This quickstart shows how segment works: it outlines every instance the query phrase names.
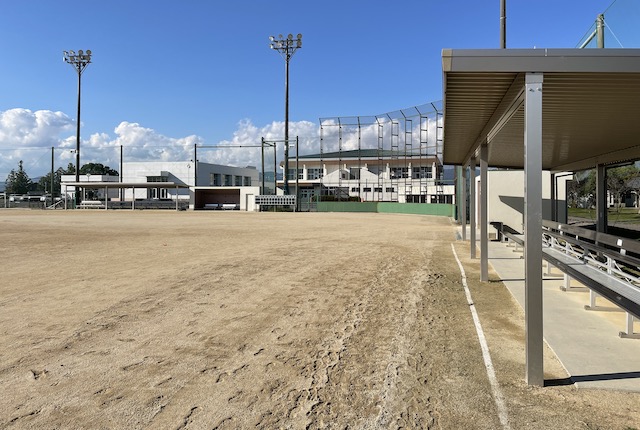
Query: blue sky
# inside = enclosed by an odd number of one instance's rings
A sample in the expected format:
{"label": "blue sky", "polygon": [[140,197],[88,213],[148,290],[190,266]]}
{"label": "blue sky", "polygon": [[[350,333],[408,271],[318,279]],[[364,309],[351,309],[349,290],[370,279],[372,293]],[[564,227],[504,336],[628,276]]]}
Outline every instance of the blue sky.
{"label": "blue sky", "polygon": [[[64,165],[73,158],[67,149],[75,147],[76,73],[62,59],[62,50],[92,49],[94,58],[82,77],[82,162],[94,161],[117,166],[112,148],[125,145],[140,158],[155,156],[152,147],[175,147],[162,157],[185,158],[194,143],[203,145],[259,143],[261,135],[282,139],[284,111],[284,60],[268,47],[270,35],[303,33],[303,46],[291,60],[290,105],[291,134],[304,135],[306,152],[318,152],[318,118],[325,117],[380,114],[441,99],[441,49],[446,48],[497,48],[499,44],[499,0],[406,0],[402,2],[352,0],[312,2],[242,0],[228,1],[184,0],[81,0],[0,0],[0,52],[3,58],[0,68],[0,181],[22,158],[31,177],[46,172],[51,145],[60,149],[55,162]],[[637,0],[590,0],[541,0],[534,2],[508,0],[508,48],[576,47],[590,30],[597,14],[606,10],[608,47],[640,47],[637,25],[640,9]],[[235,157],[220,157],[220,161],[233,162]]]}

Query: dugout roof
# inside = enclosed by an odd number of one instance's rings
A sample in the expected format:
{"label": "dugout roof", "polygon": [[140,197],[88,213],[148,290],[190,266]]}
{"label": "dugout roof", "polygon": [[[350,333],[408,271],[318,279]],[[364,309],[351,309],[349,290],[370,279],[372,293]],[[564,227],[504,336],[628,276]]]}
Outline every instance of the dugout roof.
{"label": "dugout roof", "polygon": [[524,105],[525,75],[538,72],[543,76],[542,91],[542,169],[555,171],[587,169],[600,164],[612,164],[640,158],[640,49],[510,49],[460,50],[444,49],[442,55],[443,68],[444,114],[444,164],[464,165],[478,156],[479,147],[486,142],[488,146],[488,166],[518,168],[524,167]]}

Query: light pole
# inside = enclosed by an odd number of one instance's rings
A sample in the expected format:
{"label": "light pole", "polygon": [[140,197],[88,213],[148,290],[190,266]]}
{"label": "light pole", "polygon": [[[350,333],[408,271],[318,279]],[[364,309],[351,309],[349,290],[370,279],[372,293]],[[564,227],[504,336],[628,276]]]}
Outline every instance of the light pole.
{"label": "light pole", "polygon": [[288,196],[289,192],[288,176],[289,166],[288,162],[289,156],[289,61],[298,48],[302,48],[302,34],[297,34],[296,39],[290,33],[285,39],[281,33],[277,39],[273,36],[269,36],[270,42],[270,48],[279,52],[285,60],[286,65],[285,70],[285,136],[284,161],[285,165],[284,182],[284,194]]}
{"label": "light pole", "polygon": [[[72,50],[70,51],[63,51],[63,58],[65,62],[69,64],[77,71],[78,77],[77,106],[77,116],[76,139],[76,158],[75,181],[77,184],[79,181],[80,159],[80,123],[81,101],[81,75],[84,70],[91,61],[92,52],[89,50],[84,51],[80,49],[77,54]],[[76,204],[78,204],[79,194],[76,189]]]}

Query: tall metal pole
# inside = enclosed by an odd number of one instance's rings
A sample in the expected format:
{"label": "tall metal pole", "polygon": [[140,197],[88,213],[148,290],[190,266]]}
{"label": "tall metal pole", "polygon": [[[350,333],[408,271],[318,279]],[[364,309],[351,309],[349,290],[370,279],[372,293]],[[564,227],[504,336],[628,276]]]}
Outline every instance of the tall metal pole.
{"label": "tall metal pole", "polygon": [[288,165],[289,157],[289,62],[291,57],[288,50],[286,54],[285,65],[285,132],[284,161],[285,167],[284,178],[284,194],[289,196],[289,163]]}
{"label": "tall metal pole", "polygon": [[501,0],[500,5],[501,14],[500,17],[500,48],[502,49],[506,49],[506,0]]}
{"label": "tall metal pole", "polygon": [[197,144],[194,144],[194,187],[197,186],[197,162],[198,164],[197,155]]}
{"label": "tall metal pole", "polygon": [[270,36],[270,48],[281,53],[281,54],[285,60],[285,135],[284,158],[284,173],[283,177],[284,189],[284,194],[289,195],[289,181],[288,177],[289,155],[289,63],[292,56],[293,56],[297,49],[302,47],[302,34],[297,34],[296,39],[290,33],[285,39],[281,33],[276,40],[275,36]]}
{"label": "tall metal pole", "polygon": [[300,200],[299,185],[299,139],[297,135],[296,137],[296,174],[295,178],[296,186],[296,211],[297,213],[300,209],[299,198]]}
{"label": "tall metal pole", "polygon": [[260,194],[265,195],[265,166],[264,151],[264,147],[265,141],[263,136],[261,139],[261,154],[262,170],[262,174],[261,187]]}
{"label": "tall metal pole", "polygon": [[[79,184],[80,156],[80,125],[81,117],[80,119],[81,109],[81,74],[79,71],[78,76],[77,99],[77,114],[76,137],[76,148],[75,157],[76,161],[75,176],[75,182]],[[80,194],[77,189],[76,194],[76,204],[80,204]]]}
{"label": "tall metal pole", "polygon": [[[53,206],[54,200],[54,148],[52,145],[51,152],[51,203]],[[46,196],[45,198],[45,206],[46,204]]]}
{"label": "tall metal pole", "polygon": [[[80,126],[81,120],[80,116],[81,110],[81,77],[82,73],[91,60],[92,51],[88,50],[84,52],[80,49],[77,54],[73,51],[63,51],[63,57],[64,61],[72,66],[76,71],[78,75],[77,106],[76,146],[76,153],[75,182],[79,184],[80,156]],[[77,205],[80,201],[80,194],[77,184],[76,187],[75,199]]]}
{"label": "tall metal pole", "polygon": [[[120,163],[119,182],[122,183],[123,181],[123,145],[120,145]],[[124,193],[122,188],[120,186],[119,191],[119,195],[120,201],[124,201]]]}

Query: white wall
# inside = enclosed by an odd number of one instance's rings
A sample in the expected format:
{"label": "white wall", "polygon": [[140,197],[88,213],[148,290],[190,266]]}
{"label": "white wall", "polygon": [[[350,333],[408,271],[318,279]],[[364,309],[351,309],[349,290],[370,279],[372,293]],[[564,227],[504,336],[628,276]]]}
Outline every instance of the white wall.
{"label": "white wall", "polygon": [[[494,221],[501,222],[520,232],[523,232],[524,214],[524,170],[490,170],[488,174],[488,189],[487,210],[489,223]],[[542,175],[543,215],[543,219],[551,219],[552,210],[551,199],[551,173],[543,170]],[[559,202],[558,206],[559,210],[558,217],[561,221],[566,218],[566,182],[572,179],[572,175],[557,177],[557,194]],[[479,174],[476,178],[476,220],[479,220],[480,206],[480,179]],[[490,234],[495,233],[495,229],[490,224],[488,230]]]}

